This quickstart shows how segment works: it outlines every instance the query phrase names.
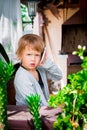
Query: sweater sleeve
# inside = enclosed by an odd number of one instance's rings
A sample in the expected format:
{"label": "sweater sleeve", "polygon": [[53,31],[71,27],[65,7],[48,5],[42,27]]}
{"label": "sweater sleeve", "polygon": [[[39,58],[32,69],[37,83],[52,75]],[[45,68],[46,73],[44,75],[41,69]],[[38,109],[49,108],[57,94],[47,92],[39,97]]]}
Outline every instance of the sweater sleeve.
{"label": "sweater sleeve", "polygon": [[45,62],[43,66],[43,67],[46,71],[47,77],[48,79],[57,80],[61,80],[63,76],[62,73],[61,69],[50,59],[48,58]]}

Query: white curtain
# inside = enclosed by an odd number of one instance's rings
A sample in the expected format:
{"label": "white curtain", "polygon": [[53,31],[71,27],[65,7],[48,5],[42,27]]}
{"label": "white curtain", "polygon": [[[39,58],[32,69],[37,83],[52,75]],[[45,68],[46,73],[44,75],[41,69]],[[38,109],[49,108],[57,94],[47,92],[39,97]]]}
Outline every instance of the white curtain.
{"label": "white curtain", "polygon": [[10,59],[14,62],[15,62],[15,51],[17,47],[18,41],[18,40],[22,34],[22,24],[21,15],[20,0],[0,0],[0,43],[3,44],[4,47],[9,56]]}

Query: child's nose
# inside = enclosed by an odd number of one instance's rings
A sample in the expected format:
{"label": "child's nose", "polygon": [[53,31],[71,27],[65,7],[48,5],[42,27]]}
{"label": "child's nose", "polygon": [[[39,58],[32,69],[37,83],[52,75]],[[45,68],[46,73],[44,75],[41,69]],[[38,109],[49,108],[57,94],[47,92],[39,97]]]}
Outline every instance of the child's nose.
{"label": "child's nose", "polygon": [[35,60],[35,55],[32,55],[32,60]]}

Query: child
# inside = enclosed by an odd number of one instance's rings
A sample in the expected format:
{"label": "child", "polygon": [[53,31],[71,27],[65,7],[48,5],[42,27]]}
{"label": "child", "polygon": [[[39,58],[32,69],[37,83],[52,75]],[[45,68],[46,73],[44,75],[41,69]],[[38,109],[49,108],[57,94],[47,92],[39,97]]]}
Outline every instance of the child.
{"label": "child", "polygon": [[56,81],[61,79],[62,77],[62,73],[60,69],[48,58],[47,59],[46,52],[42,61],[41,60],[42,54],[44,50],[45,46],[45,44],[41,38],[40,36],[33,34],[27,34],[23,36],[22,36],[19,41],[18,44],[18,48],[16,53],[18,58],[21,61],[20,66],[16,73],[14,81],[14,84],[16,92],[16,105],[27,105],[26,98],[26,96],[32,94],[36,94],[40,95],[41,102],[41,106],[48,106],[48,103],[47,103],[49,96],[49,90],[47,80],[48,79],[56,80]]}

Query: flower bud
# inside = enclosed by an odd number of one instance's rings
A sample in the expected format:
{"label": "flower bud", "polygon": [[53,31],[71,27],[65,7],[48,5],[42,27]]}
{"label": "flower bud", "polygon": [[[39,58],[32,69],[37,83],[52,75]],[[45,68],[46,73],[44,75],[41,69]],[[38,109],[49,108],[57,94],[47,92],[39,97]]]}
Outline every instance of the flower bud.
{"label": "flower bud", "polygon": [[77,53],[77,51],[75,51],[71,53],[74,55],[78,54]]}
{"label": "flower bud", "polygon": [[78,45],[78,49],[81,49],[82,48],[81,45]]}
{"label": "flower bud", "polygon": [[81,56],[79,57],[82,59],[85,57]]}
{"label": "flower bud", "polygon": [[86,46],[83,46],[83,50],[86,50]]}

